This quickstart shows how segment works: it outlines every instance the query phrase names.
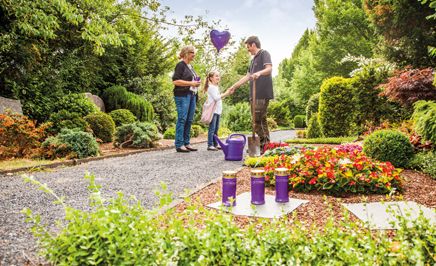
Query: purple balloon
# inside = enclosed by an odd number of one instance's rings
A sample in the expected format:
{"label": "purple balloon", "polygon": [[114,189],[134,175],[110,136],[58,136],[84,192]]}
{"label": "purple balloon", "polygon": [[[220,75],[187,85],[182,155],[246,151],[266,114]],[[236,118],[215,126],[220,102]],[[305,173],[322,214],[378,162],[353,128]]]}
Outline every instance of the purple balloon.
{"label": "purple balloon", "polygon": [[217,30],[212,30],[210,33],[211,40],[218,52],[229,42],[230,37],[230,33],[227,31],[223,31],[221,32]]}

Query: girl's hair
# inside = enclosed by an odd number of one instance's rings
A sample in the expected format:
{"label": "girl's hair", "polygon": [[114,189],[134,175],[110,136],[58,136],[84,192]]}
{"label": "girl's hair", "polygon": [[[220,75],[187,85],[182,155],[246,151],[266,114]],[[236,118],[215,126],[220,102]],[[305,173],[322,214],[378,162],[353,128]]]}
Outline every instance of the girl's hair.
{"label": "girl's hair", "polygon": [[184,46],[181,50],[179,54],[179,59],[183,59],[184,57],[190,53],[194,53],[195,51],[195,47],[191,45],[186,45],[188,46]]}
{"label": "girl's hair", "polygon": [[216,74],[220,74],[216,71],[211,71],[207,76],[205,84],[203,89],[206,93],[207,91],[209,86],[209,82],[212,77]]}

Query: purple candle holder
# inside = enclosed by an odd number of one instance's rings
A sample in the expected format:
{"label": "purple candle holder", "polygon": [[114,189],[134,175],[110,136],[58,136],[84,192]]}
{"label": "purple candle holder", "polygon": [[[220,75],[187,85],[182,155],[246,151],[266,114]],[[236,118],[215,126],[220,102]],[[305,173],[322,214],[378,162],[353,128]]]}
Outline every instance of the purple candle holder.
{"label": "purple candle holder", "polygon": [[288,188],[289,180],[289,170],[286,168],[276,168],[275,171],[275,184],[276,194],[275,201],[280,203],[284,203],[289,202]]}
{"label": "purple candle holder", "polygon": [[236,171],[223,171],[222,184],[222,201],[223,205],[227,206],[227,207],[236,205]]}
{"label": "purple candle holder", "polygon": [[265,172],[264,170],[254,169],[255,170],[251,170],[251,203],[254,205],[261,205],[265,204]]}

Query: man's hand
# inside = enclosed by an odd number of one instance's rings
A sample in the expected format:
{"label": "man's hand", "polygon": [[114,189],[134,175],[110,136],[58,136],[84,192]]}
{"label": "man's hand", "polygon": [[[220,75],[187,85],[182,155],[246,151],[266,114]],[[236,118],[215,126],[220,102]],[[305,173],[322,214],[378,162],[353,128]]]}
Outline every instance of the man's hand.
{"label": "man's hand", "polygon": [[253,73],[250,78],[253,80],[256,80],[262,75],[258,72],[254,73]]}

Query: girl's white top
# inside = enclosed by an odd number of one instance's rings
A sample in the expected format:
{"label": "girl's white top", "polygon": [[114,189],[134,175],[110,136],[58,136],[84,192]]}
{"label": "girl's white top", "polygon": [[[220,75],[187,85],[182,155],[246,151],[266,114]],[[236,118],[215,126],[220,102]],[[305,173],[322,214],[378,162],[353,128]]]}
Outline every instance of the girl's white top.
{"label": "girl's white top", "polygon": [[215,115],[216,114],[221,115],[222,111],[222,101],[219,89],[216,85],[210,84],[209,85],[207,92],[208,96],[207,101],[208,104],[212,102],[212,101],[216,101]]}

